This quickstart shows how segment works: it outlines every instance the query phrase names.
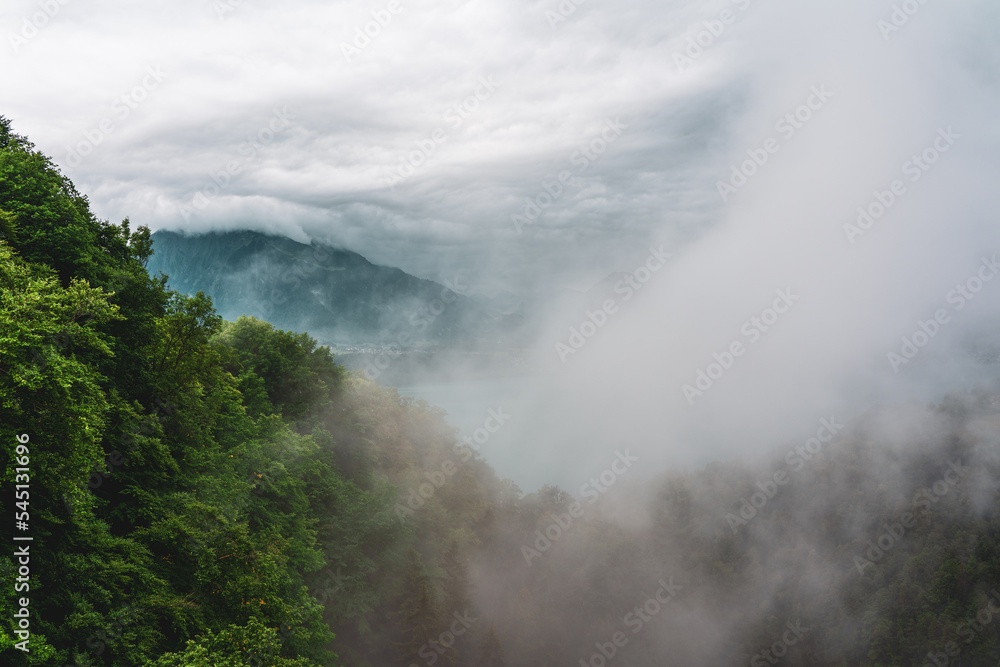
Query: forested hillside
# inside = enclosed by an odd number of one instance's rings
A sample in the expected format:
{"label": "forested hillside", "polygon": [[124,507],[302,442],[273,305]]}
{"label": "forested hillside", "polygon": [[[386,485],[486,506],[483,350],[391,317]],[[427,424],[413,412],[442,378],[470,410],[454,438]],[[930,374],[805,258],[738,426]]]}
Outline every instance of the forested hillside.
{"label": "forested hillside", "polygon": [[364,370],[382,385],[402,386],[426,380],[432,373],[443,379],[455,375],[511,375],[527,370],[519,350],[531,336],[521,309],[500,296],[493,299],[465,294],[469,287],[460,271],[442,284],[416,278],[396,268],[374,265],[359,254],[319,242],[301,243],[288,238],[247,230],[189,235],[160,230],[151,236],[154,252],[147,265],[151,274],[169,274],[171,288],[188,295],[203,291],[211,296],[218,314],[233,320],[242,315],[257,317],[287,330],[306,331],[320,343],[343,351],[337,362],[348,369]]}
{"label": "forested hillside", "polygon": [[[284,332],[253,318],[223,323],[204,294],[188,298],[166,288],[164,277],[149,277],[144,267],[150,253],[149,230],[105,223],[92,216],[86,198],[5,121],[0,126],[0,285],[0,422],[5,482],[14,483],[16,436],[26,434],[30,461],[30,654],[13,648],[14,597],[3,596],[3,663],[59,665],[336,665],[335,651],[346,664],[388,664],[414,657],[427,640],[448,629],[451,610],[480,618],[463,636],[462,655],[494,650],[487,623],[467,601],[463,570],[475,523],[503,487],[469,449],[456,451],[454,434],[438,412],[344,372],[309,336]],[[417,513],[397,507],[399,491],[424,483],[423,470],[437,470],[450,459],[448,482]],[[3,534],[11,545],[13,486],[5,483]],[[8,552],[3,561],[4,589],[12,592],[18,567]],[[449,609],[439,621],[429,609]]]}
{"label": "forested hillside", "polygon": [[[779,444],[767,460],[713,464],[701,471],[631,479],[628,443],[622,443],[612,468],[622,481],[575,497],[551,486],[527,495],[496,475],[447,423],[442,412],[344,370],[313,338],[249,318],[223,321],[207,295],[182,296],[145,269],[151,250],[149,229],[98,220],[69,180],[0,117],[0,428],[4,505],[0,661],[4,665],[212,666],[575,665],[996,665],[1000,658],[1000,402],[992,390],[956,394],[940,405],[879,408],[852,424],[825,416],[814,440]],[[20,597],[28,598],[30,642],[21,644]],[[24,577],[14,550],[29,543],[30,576]],[[19,474],[29,476],[29,497],[14,498]],[[29,514],[23,530],[15,522],[15,512]]]}
{"label": "forested hillside", "polygon": [[309,331],[312,336],[325,342],[347,344],[394,344],[405,348],[417,343],[467,344],[500,330],[503,314],[491,310],[486,303],[460,294],[468,288],[459,277],[443,285],[406,274],[399,269],[375,265],[356,253],[320,244],[306,245],[287,238],[246,231],[186,236],[173,232],[158,231],[153,237],[157,254],[150,262],[150,271],[171,275],[171,287],[185,293],[210,292],[220,314],[235,320],[241,314],[255,315],[284,328]]}

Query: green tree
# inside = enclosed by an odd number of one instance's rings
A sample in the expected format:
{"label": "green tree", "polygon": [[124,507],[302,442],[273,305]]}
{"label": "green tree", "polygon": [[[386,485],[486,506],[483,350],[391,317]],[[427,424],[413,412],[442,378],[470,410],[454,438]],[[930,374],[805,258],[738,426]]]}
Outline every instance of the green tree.
{"label": "green tree", "polygon": [[[430,578],[425,572],[419,556],[415,549],[408,551],[406,568],[403,574],[403,587],[404,591],[399,608],[403,624],[402,641],[397,644],[401,660],[407,663],[423,661],[425,657],[420,655],[421,651],[426,653],[429,642],[435,641],[446,628],[445,620],[436,601]],[[453,652],[434,644],[431,649],[437,656],[442,650],[441,658],[449,665],[455,661]]]}
{"label": "green tree", "polygon": [[316,667],[316,663],[304,658],[280,658],[280,643],[277,629],[264,626],[259,619],[251,618],[245,626],[230,625],[225,629],[218,632],[209,632],[197,639],[189,640],[183,652],[165,654],[152,663],[153,667]]}

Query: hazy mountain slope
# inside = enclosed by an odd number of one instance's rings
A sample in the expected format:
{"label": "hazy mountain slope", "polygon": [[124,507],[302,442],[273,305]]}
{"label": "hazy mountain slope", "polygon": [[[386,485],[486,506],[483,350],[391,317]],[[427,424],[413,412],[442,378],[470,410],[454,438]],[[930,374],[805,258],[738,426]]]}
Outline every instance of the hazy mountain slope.
{"label": "hazy mountain slope", "polygon": [[161,231],[153,234],[154,254],[147,266],[152,274],[161,271],[168,275],[171,288],[188,293],[203,291],[210,295],[219,313],[231,321],[244,314],[264,319],[284,328],[308,332],[322,342],[347,345],[396,343],[403,347],[419,344],[470,342],[492,330],[499,316],[481,303],[434,282],[417,278],[395,268],[374,265],[359,254],[318,244],[307,245],[285,238],[244,231],[191,236]]}

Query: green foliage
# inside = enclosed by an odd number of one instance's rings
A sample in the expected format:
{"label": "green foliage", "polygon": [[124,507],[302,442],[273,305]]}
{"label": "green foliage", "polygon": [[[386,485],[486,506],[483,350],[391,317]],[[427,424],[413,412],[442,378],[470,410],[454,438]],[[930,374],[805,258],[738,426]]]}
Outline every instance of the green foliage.
{"label": "green foliage", "polygon": [[217,633],[209,632],[195,640],[189,640],[183,653],[167,653],[152,663],[152,667],[243,667],[247,665],[253,665],[261,667],[316,667],[314,663],[305,658],[292,659],[279,657],[280,645],[277,629],[264,626],[258,619],[251,619],[246,626],[230,625],[225,629]]}
{"label": "green foliage", "polygon": [[[434,511],[410,524],[396,513],[397,485],[416,479],[426,457],[442,459],[454,436],[439,415],[346,373],[313,338],[248,318],[223,323],[205,294],[184,295],[167,289],[166,277],[151,278],[144,268],[152,252],[149,229],[95,219],[87,201],[44,155],[0,117],[0,438],[9,443],[22,432],[30,437],[32,572],[44,573],[31,581],[31,654],[13,649],[12,598],[0,600],[0,660],[3,664],[178,665],[266,665],[294,667],[338,664],[335,650],[378,658],[416,617],[397,622],[406,593],[406,551],[416,544],[431,544],[471,523],[473,516],[443,517]],[[9,556],[0,563],[0,585],[11,591],[17,570]],[[439,574],[421,579],[422,593],[437,599],[443,593]],[[12,449],[2,448],[3,481],[14,482]],[[438,573],[441,554],[431,549],[432,570]],[[0,532],[10,544],[9,523]],[[452,584],[449,595],[466,596]]]}
{"label": "green foliage", "polygon": [[[110,305],[104,291],[74,277],[65,288],[48,272],[28,265],[16,258],[4,243],[0,241],[0,436],[9,444],[19,428],[44,435],[45,439],[33,448],[34,487],[44,498],[80,497],[79,485],[103,459],[100,442],[109,403],[98,372],[82,358],[112,354],[107,339],[96,330],[97,325],[119,317],[117,307]],[[4,481],[13,482],[10,447],[3,450]]]}
{"label": "green foliage", "polygon": [[[31,654],[14,649],[13,597],[0,597],[0,664],[189,667],[423,664],[460,613],[478,620],[434,660],[459,667],[573,663],[621,627],[621,612],[648,598],[653,582],[675,568],[702,597],[694,617],[725,619],[719,657],[704,664],[736,664],[781,637],[783,618],[809,618],[814,633],[789,653],[788,664],[921,665],[926,655],[963,636],[1000,584],[1000,533],[995,446],[1000,420],[994,396],[953,396],[930,413],[950,425],[951,436],[906,459],[903,489],[890,490],[876,474],[881,453],[864,433],[831,446],[742,531],[721,520],[758,479],[746,468],[716,464],[699,473],[659,480],[655,498],[622,502],[638,515],[617,523],[589,507],[533,565],[526,565],[520,548],[569,510],[573,496],[550,486],[527,496],[458,444],[441,411],[346,372],[308,335],[283,331],[251,317],[223,323],[206,294],[180,295],[144,269],[152,251],[148,228],[98,221],[71,182],[0,116],[0,437],[5,489],[17,480],[12,444],[19,433],[29,436],[31,492]],[[960,485],[917,518],[900,543],[859,575],[850,560],[909,506],[918,485],[932,484],[953,457],[979,460],[977,484]],[[691,642],[705,643],[706,632],[662,613],[654,630],[630,639],[630,652],[694,664]],[[961,647],[962,665],[995,665],[1000,657],[1000,622],[975,631]],[[0,561],[0,586],[11,592],[18,574],[9,555]],[[448,469],[432,495],[411,506],[414,490]],[[0,525],[0,541],[11,544],[12,523]],[[11,511],[12,494],[3,493],[3,508]],[[836,555],[819,566],[818,554]]]}
{"label": "green foliage", "polygon": [[228,350],[224,366],[229,372],[249,382],[255,377],[261,379],[271,404],[279,409],[283,417],[291,421],[301,420],[310,414],[314,415],[329,405],[333,394],[341,385],[344,377],[344,370],[335,364],[328,348],[318,348],[315,340],[305,334],[298,334],[277,330],[270,324],[244,315],[234,323],[226,323],[216,341]]}

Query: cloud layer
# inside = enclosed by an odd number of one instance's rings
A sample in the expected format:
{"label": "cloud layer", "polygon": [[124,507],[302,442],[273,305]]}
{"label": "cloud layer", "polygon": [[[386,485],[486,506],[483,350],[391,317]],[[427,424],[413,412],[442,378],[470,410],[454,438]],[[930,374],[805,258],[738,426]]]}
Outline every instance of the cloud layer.
{"label": "cloud layer", "polygon": [[[2,60],[7,114],[87,192],[100,215],[185,231],[247,227],[332,242],[432,280],[462,271],[474,289],[550,295],[589,288],[612,272],[639,273],[652,247],[664,246],[673,256],[615,315],[562,364],[555,343],[569,344],[571,320],[554,319],[542,349],[558,372],[524,431],[552,443],[539,470],[562,469],[568,487],[627,440],[659,463],[686,464],[807,433],[818,418],[886,399],[935,396],[944,388],[976,381],[969,348],[981,348],[1000,294],[1000,281],[988,283],[961,307],[949,295],[974,278],[1000,245],[996,236],[998,11],[990,2],[846,2],[808,7],[790,0],[691,3],[538,1],[285,3],[279,8],[255,0],[172,3],[169,11],[114,2],[52,2],[43,23],[38,3],[8,2],[0,18],[9,32]],[[891,360],[943,308],[948,319],[908,363],[892,367]],[[786,313],[769,313],[780,289],[797,297]],[[746,349],[724,368],[736,341]]]}

